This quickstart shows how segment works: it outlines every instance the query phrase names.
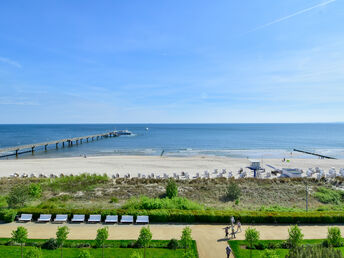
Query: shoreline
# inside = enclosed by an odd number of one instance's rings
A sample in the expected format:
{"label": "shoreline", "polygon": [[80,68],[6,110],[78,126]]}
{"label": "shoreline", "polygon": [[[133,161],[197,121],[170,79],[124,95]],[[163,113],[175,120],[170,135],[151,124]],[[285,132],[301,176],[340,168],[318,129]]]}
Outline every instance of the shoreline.
{"label": "shoreline", "polygon": [[[108,156],[69,157],[49,158],[21,159],[4,159],[0,160],[0,177],[7,177],[14,173],[21,175],[25,173],[30,175],[32,173],[37,176],[41,173],[48,175],[53,174],[58,175],[62,173],[66,175],[71,174],[75,175],[83,173],[90,173],[114,175],[118,173],[121,177],[128,173],[136,177],[138,173],[145,174],[154,173],[161,176],[165,173],[168,175],[175,173],[187,172],[192,176],[198,173],[203,174],[204,171],[212,172],[216,169],[220,170],[225,169],[232,172],[236,178],[238,175],[238,171],[241,167],[251,175],[252,173],[246,167],[250,165],[248,158],[235,158],[219,156],[190,156],[186,157],[158,156],[112,155]],[[268,171],[273,170],[266,165],[268,164],[277,168],[298,168],[303,169],[305,173],[308,168],[313,168],[318,167],[322,169],[327,173],[332,166],[338,171],[340,168],[344,168],[344,159],[331,160],[327,159],[316,159],[290,158],[290,163],[282,162],[282,159],[276,158],[274,159],[265,159],[261,160],[261,166]]]}

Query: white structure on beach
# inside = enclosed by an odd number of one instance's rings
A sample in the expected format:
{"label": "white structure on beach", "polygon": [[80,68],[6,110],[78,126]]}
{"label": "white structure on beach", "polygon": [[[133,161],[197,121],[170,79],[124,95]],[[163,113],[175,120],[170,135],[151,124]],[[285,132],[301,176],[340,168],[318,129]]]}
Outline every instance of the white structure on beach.
{"label": "white structure on beach", "polygon": [[301,177],[303,172],[301,169],[295,168],[282,168],[282,175],[280,176],[284,177],[288,177],[292,178],[297,177]]}

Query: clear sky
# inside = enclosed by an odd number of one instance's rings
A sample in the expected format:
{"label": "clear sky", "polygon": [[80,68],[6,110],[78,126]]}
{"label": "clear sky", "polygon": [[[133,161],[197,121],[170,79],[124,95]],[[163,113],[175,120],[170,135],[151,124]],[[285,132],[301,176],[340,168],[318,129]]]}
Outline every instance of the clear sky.
{"label": "clear sky", "polygon": [[283,1],[269,0],[223,1],[179,0],[75,1],[40,1],[0,1],[0,123],[174,123],[289,122],[331,122],[344,121],[344,0],[293,0]]}

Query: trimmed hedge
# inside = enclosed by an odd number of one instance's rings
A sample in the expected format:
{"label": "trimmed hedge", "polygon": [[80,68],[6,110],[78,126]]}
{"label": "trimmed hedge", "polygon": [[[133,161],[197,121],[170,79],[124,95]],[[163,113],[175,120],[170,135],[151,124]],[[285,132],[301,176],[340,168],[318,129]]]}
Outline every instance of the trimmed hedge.
{"label": "trimmed hedge", "polygon": [[167,210],[163,209],[155,210],[127,210],[119,209],[105,210],[101,209],[97,210],[93,209],[52,209],[30,208],[23,208],[18,210],[18,214],[25,213],[33,214],[33,219],[37,219],[40,214],[68,214],[70,219],[73,214],[83,214],[87,215],[94,214],[101,214],[103,221],[107,215],[149,215],[150,219],[150,222],[171,222],[194,223],[227,223],[230,221],[230,217],[233,216],[238,219],[243,223],[279,223],[298,224],[302,223],[306,224],[323,223],[344,223],[344,212],[332,211],[293,212],[277,212],[255,211],[232,211],[210,210]]}

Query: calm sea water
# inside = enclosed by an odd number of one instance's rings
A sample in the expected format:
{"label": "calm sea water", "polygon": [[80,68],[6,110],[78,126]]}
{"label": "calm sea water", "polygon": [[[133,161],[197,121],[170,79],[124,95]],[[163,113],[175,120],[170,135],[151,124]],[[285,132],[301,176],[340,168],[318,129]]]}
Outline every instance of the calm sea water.
{"label": "calm sea water", "polygon": [[[47,152],[39,150],[33,155],[29,153],[18,156],[23,158],[61,157],[87,155],[160,155],[163,150],[165,155],[177,156],[198,155],[214,155],[236,157],[265,158],[276,158],[289,156],[293,148],[302,149],[340,158],[344,158],[344,124],[339,123],[331,124],[89,124],[67,125],[0,125],[0,148],[28,144],[73,137],[90,135],[115,130],[127,129],[133,132],[134,136],[124,136],[113,138],[107,138],[84,144],[55,150],[54,146],[49,146]],[[312,156],[293,153],[293,156],[313,158]]]}

